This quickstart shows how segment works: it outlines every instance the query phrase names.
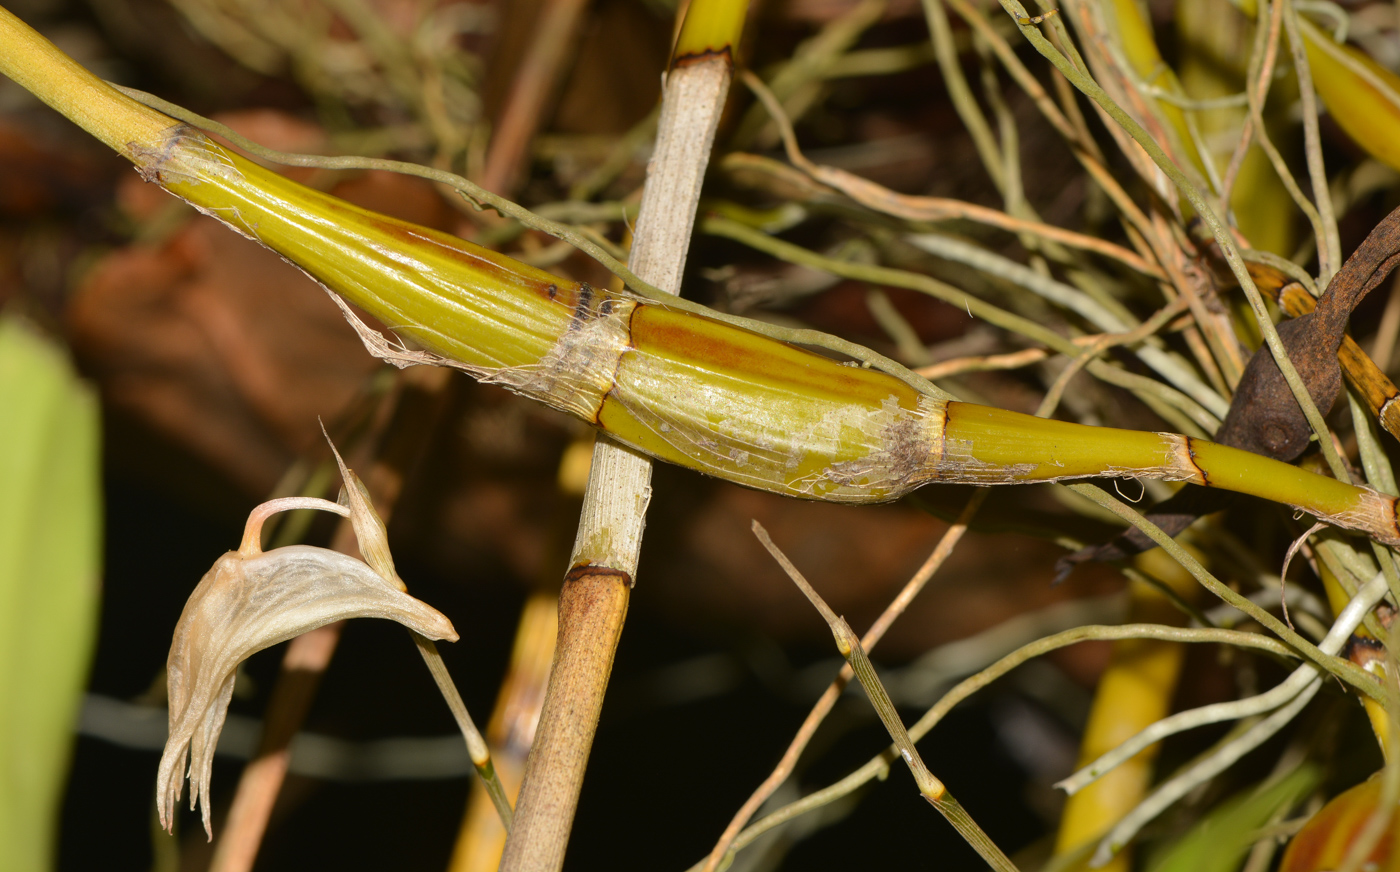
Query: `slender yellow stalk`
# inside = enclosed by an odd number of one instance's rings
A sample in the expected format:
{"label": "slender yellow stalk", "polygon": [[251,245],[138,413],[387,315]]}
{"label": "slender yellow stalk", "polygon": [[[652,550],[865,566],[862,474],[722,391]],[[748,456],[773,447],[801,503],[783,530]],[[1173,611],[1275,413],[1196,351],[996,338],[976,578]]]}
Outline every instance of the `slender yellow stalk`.
{"label": "slender yellow stalk", "polygon": [[0,71],[114,150],[131,160],[133,145],[159,143],[171,123],[170,119],[125,97],[67,56],[4,8],[0,6]]}
{"label": "slender yellow stalk", "polygon": [[[1176,96],[1185,96],[1176,74],[1165,62],[1156,45],[1150,22],[1145,17],[1135,0],[1112,0],[1104,7],[1111,15],[1112,23],[1124,54],[1137,76],[1147,85]],[[1176,135],[1177,143],[1166,142],[1162,145],[1170,152],[1183,149],[1198,172],[1205,172],[1205,167],[1200,152],[1191,146],[1193,138],[1186,115],[1181,106],[1160,97],[1155,103],[1158,111]]]}
{"label": "slender yellow stalk", "polygon": [[738,47],[749,5],[748,0],[710,0],[710,2],[693,2],[687,11],[678,36],[673,57],[673,65],[683,65],[708,56],[722,54],[732,57]]}
{"label": "slender yellow stalk", "polygon": [[[1080,765],[1088,764],[1168,713],[1184,656],[1184,647],[1178,643],[1157,639],[1137,638],[1114,641],[1110,663],[1100,680],[1080,748]],[[1057,833],[1056,854],[1072,854],[1099,839],[1147,794],[1152,780],[1155,749],[1147,749],[1068,798]],[[1177,626],[1185,623],[1185,617],[1163,592],[1140,579],[1130,583],[1129,622]],[[1136,567],[1169,586],[1179,596],[1190,600],[1199,589],[1195,579],[1161,549],[1153,549],[1135,558]],[[1131,851],[1123,850],[1101,869],[1111,872],[1127,872],[1131,867]]]}

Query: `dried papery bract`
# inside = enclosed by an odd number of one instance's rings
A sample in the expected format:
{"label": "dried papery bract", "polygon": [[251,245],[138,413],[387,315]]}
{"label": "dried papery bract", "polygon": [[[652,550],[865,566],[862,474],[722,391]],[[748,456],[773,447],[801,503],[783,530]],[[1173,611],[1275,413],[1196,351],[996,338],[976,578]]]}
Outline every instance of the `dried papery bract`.
{"label": "dried papery bract", "polygon": [[346,464],[323,427],[323,431],[342,477],[344,484],[338,503],[348,513],[362,557],[375,571],[401,591],[406,591],[406,586],[396,571],[388,543],[387,528],[373,506],[368,489],[355,473]]}
{"label": "dried papery bract", "polygon": [[459,637],[446,616],[403,592],[361,561],[327,549],[308,546],[292,546],[261,552],[257,531],[270,512],[292,508],[316,508],[348,515],[346,509],[323,500],[295,499],[274,501],[253,511],[241,550],[222,555],[194,590],[177,624],[168,660],[169,736],[158,770],[157,801],[162,825],[169,830],[176,802],[180,799],[186,758],[189,752],[190,802],[193,809],[203,793],[206,798],[202,808],[203,825],[212,840],[208,792],[213,754],[232,693],[236,666],[253,653],[311,630],[346,618],[373,617],[397,621],[424,637],[454,641]]}
{"label": "dried papery bract", "polygon": [[[422,632],[413,632],[413,625],[408,625],[412,637],[462,732],[472,761],[507,832],[512,828],[513,810],[504,786],[492,763],[490,749],[471,717],[435,645]],[[346,464],[326,433],[327,440],[344,482],[339,502],[339,513],[348,515],[353,527],[361,554],[377,574],[401,591],[406,591],[406,585],[397,573],[389,548],[386,526],[374,508],[368,488]]]}

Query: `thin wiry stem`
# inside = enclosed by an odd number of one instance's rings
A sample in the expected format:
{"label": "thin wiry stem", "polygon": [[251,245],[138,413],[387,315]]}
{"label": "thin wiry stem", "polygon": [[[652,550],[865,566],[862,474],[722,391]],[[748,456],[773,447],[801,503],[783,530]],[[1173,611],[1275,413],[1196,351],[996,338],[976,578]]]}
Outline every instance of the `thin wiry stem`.
{"label": "thin wiry stem", "polygon": [[[887,8],[887,0],[860,0],[823,26],[820,31],[799,45],[788,60],[781,63],[766,78],[769,86],[785,107],[788,115],[798,119],[816,103],[825,75],[849,50],[869,28],[876,24]],[[766,130],[766,121],[757,107],[750,107],[728,142],[729,147],[735,149],[751,148]]]}
{"label": "thin wiry stem", "polygon": [[1112,258],[1146,275],[1162,277],[1160,270],[1133,252],[1099,238],[1005,213],[991,208],[948,198],[903,195],[847,171],[815,164],[800,151],[792,125],[776,98],[763,82],[750,72],[740,74],[776,123],[789,160],[817,181],[836,189],[869,208],[912,221],[969,220],[1015,233],[1035,236]]}
{"label": "thin wiry stem", "polygon": [[[734,816],[704,864],[704,872],[712,872],[729,852],[741,829],[791,774],[799,757],[853,675],[853,667],[848,663],[819,699],[795,735],[777,766]],[[951,554],[989,493],[985,488],[974,494],[957,519],[940,540],[934,551],[870,628],[860,642],[866,653],[873,648]],[[1072,375],[1090,359],[1091,354],[1087,353],[1075,359],[1041,402],[1036,415],[1045,416],[1052,414],[1058,403],[1059,393]],[[1100,337],[1099,350],[1106,347],[1108,337]]]}
{"label": "thin wiry stem", "polygon": [[[1173,734],[1209,724],[1229,720],[1239,720],[1271,711],[1295,698],[1317,679],[1317,669],[1308,663],[1296,670],[1272,690],[1246,699],[1214,704],[1178,713],[1158,721],[1056,785],[1072,795],[1146,748]],[[1387,591],[1384,576],[1377,575],[1376,579],[1359,593],[1337,618],[1326,636],[1316,647],[1325,654],[1334,655],[1341,650],[1364,617]]]}
{"label": "thin wiry stem", "polygon": [[[909,730],[910,739],[917,742],[959,704],[1024,663],[1055,650],[1086,641],[1114,641],[1122,639],[1157,639],[1176,642],[1233,644],[1287,658],[1298,656],[1289,647],[1260,634],[1218,629],[1189,629],[1147,624],[1131,624],[1116,626],[1089,625],[1078,627],[1038,639],[1019,648],[949,690]],[[743,849],[765,833],[795,818],[847,796],[872,780],[885,777],[891,764],[898,756],[893,748],[889,748],[837,782],[778,809],[741,831],[730,848],[730,854]],[[692,866],[688,872],[701,872],[703,861]]]}
{"label": "thin wiry stem", "polygon": [[1188,552],[1158,527],[1135,510],[1093,485],[1071,484],[1066,486],[1113,512],[1135,526],[1171,555],[1204,586],[1221,599],[1244,612],[1292,646],[1303,656],[1338,678],[1373,698],[1379,698],[1379,691],[1373,678],[1353,664],[1327,655],[1276,618],[1218,580]]}
{"label": "thin wiry stem", "polygon": [[[1267,132],[1262,125],[1262,108],[1272,81],[1273,73],[1278,54],[1281,19],[1267,13],[1269,0],[1261,0],[1256,17],[1260,20],[1268,19],[1269,27],[1256,26],[1253,48],[1247,67],[1245,88],[1246,105],[1250,108],[1244,122],[1241,138],[1232,155],[1222,184],[1220,201],[1222,210],[1228,209],[1234,185],[1257,130],[1266,136]],[[1285,185],[1292,181],[1291,174],[1285,178]]]}
{"label": "thin wiry stem", "polygon": [[[842,277],[888,286],[914,290],[968,311],[973,317],[1034,340],[1070,357],[1078,357],[1083,350],[1072,341],[1030,318],[1012,313],[927,275],[883,266],[849,262],[825,256],[761,232],[740,222],[712,214],[701,219],[698,226],[702,232],[729,238],[788,262],[820,269]],[[1179,430],[1192,435],[1214,432],[1219,422],[1191,399],[1168,384],[1122,370],[1099,359],[1088,364],[1088,371],[1097,378],[1132,391]],[[1169,409],[1180,409],[1185,415],[1174,415]]]}
{"label": "thin wiry stem", "polygon": [[836,615],[790,561],[777,547],[756,519],[752,524],[755,535],[824,618],[834,634],[838,648],[846,659],[894,741],[894,746],[912,773],[921,794],[934,806],[993,869],[999,872],[1017,872],[1016,867],[976,823],[966,811],[947,790],[945,785],[928,770],[858,638],[845,621]]}
{"label": "thin wiry stem", "polygon": [[957,112],[973,141],[982,163],[996,188],[1005,194],[1006,182],[1001,153],[990,127],[968,85],[952,39],[951,29],[941,0],[923,0],[922,5],[945,86]]}
{"label": "thin wiry stem", "polygon": [[1343,264],[1336,218],[1324,165],[1320,139],[1317,101],[1296,12],[1292,0],[1277,0],[1281,6],[1299,87],[1303,118],[1305,151],[1313,195],[1321,226],[1321,234],[1318,240],[1319,273],[1318,284],[1325,287]]}
{"label": "thin wiry stem", "polygon": [[[951,237],[933,234],[918,234],[907,238],[916,247],[938,257],[972,266],[984,273],[1005,279],[1077,314],[1101,330],[1118,333],[1130,331],[1134,325],[1128,324],[1087,295],[1074,288],[995,253]],[[1143,361],[1220,420],[1229,409],[1229,402],[1204,383],[1177,358],[1152,344],[1155,340],[1150,338],[1135,352]]]}
{"label": "thin wiry stem", "polygon": [[509,833],[513,825],[514,814],[505,789],[495,769],[487,743],[475,725],[450,675],[434,642],[416,633],[409,632],[450,710],[465,740],[470,757],[495,808],[505,830]]}
{"label": "thin wiry stem", "polygon": [[1002,6],[1017,20],[1019,28],[1036,49],[1131,136],[1188,200],[1210,229],[1230,268],[1250,303],[1260,330],[1295,398],[1317,436],[1323,454],[1336,477],[1349,482],[1345,465],[1331,443],[1327,426],[1281,342],[1264,301],[1248,272],[1237,245],[1225,225],[1201,193],[1141,126],[1111,100],[1097,82],[1084,72],[1083,65],[1057,18],[1050,19],[1071,58],[1054,47],[1035,26],[1021,24],[1020,20],[1029,18],[1019,0],[1001,0]]}
{"label": "thin wiry stem", "polygon": [[[705,872],[712,872],[723,860],[742,829],[759,809],[790,776],[798,760],[818,728],[832,709],[854,674],[848,663],[841,670],[812,708],[772,772],[737,811],[716,843],[704,865]],[[867,651],[873,649],[950,556],[967,531],[972,520],[990,492],[986,488],[975,492],[954,523],[940,539],[934,550],[872,625],[860,642]]]}
{"label": "thin wiry stem", "polygon": [[1322,684],[1321,678],[1316,676],[1290,703],[1236,736],[1228,737],[1205,754],[1199,762],[1161,785],[1121,820],[1101,841],[1090,862],[1091,866],[1100,866],[1106,863],[1133,838],[1141,828],[1195,788],[1211,779],[1272,736],[1294,719],[1310,701]]}

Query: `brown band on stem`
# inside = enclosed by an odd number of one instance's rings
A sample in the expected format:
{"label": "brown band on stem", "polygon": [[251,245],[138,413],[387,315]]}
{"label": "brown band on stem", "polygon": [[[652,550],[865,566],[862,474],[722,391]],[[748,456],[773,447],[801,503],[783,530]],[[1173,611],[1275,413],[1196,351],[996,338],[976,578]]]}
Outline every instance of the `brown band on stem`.
{"label": "brown band on stem", "polygon": [[958,404],[950,400],[945,406],[940,429],[938,443],[935,453],[941,456],[947,448],[948,429],[952,416],[953,410],[953,406]]}
{"label": "brown band on stem", "polygon": [[577,582],[593,577],[607,577],[619,579],[626,585],[629,590],[635,585],[634,579],[625,571],[608,567],[591,564],[580,564],[571,568],[566,574],[563,581],[565,587],[573,582]]}
{"label": "brown band on stem", "polygon": [[1196,458],[1196,452],[1194,444],[1196,440],[1189,436],[1184,436],[1187,453],[1187,458],[1200,476],[1202,485],[1208,487],[1212,486],[1208,472],[1200,465]]}
{"label": "brown band on stem", "polygon": [[567,329],[571,331],[577,328],[594,317],[593,304],[594,288],[586,282],[582,282],[579,287],[572,317]]}
{"label": "brown band on stem", "polygon": [[673,61],[672,68],[680,68],[715,59],[721,59],[732,67],[733,61],[731,47],[727,45],[721,48],[708,48],[704,51],[689,53],[677,56]]}

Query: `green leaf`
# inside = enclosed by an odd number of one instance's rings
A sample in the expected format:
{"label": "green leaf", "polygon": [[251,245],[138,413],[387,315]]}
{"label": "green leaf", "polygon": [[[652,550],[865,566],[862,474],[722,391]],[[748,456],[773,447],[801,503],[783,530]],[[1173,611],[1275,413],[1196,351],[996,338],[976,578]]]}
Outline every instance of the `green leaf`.
{"label": "green leaf", "polygon": [[1258,836],[1258,832],[1279,809],[1293,805],[1318,785],[1321,774],[1316,766],[1306,763],[1273,784],[1261,789],[1252,788],[1237,794],[1219,805],[1192,827],[1190,831],[1173,845],[1161,852],[1150,866],[1151,872],[1236,872]]}
{"label": "green leaf", "polygon": [[101,542],[99,420],[94,395],[77,377],[61,351],[14,318],[0,317],[0,868],[14,872],[42,872],[53,867],[57,819],[73,737],[95,636],[98,606]]}

